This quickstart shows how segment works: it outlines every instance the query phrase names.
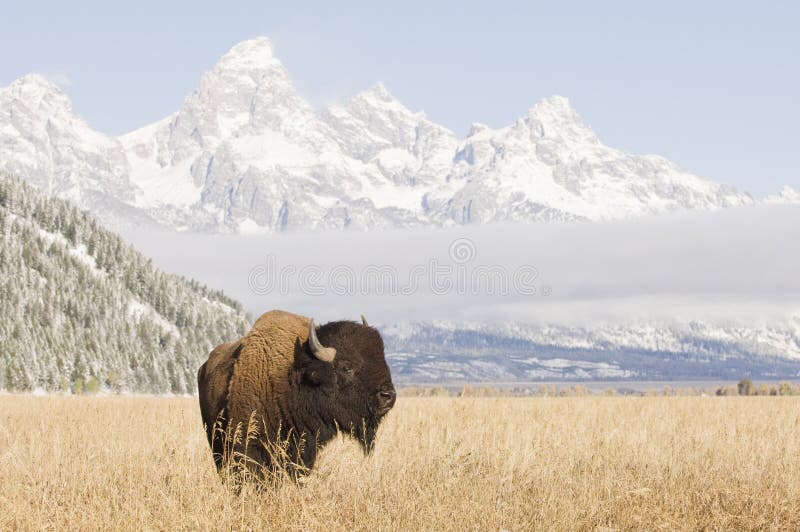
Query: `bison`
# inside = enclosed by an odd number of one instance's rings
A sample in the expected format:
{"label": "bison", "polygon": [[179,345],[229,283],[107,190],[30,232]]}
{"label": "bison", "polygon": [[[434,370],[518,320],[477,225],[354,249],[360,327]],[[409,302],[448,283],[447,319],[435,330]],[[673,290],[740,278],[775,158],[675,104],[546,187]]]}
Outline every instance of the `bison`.
{"label": "bison", "polygon": [[395,403],[396,397],[380,334],[362,317],[362,322],[336,321],[317,327],[311,318],[275,310],[263,314],[243,338],[216,347],[198,371],[198,385],[201,414],[216,466],[220,473],[233,471],[263,480],[285,471],[295,480],[312,469],[319,449],[341,430],[358,440],[366,455],[372,451],[379,423]]}

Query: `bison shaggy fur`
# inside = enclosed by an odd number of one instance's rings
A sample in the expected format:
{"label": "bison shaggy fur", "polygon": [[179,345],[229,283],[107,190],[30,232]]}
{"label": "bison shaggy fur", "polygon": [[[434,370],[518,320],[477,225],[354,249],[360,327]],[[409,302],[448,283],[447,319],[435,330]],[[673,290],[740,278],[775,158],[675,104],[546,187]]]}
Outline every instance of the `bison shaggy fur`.
{"label": "bison shaggy fur", "polygon": [[[310,338],[312,320],[306,317],[276,310],[264,313],[242,339],[215,347],[198,372],[199,398],[202,418],[218,471],[244,473],[264,480],[269,475],[283,471],[296,478],[313,468],[319,448],[342,430],[360,442],[365,453],[372,451],[377,429],[381,420],[394,404],[395,395],[380,333],[365,322],[335,321],[314,329],[314,337]],[[323,354],[333,349],[336,353],[332,360],[326,360]]]}

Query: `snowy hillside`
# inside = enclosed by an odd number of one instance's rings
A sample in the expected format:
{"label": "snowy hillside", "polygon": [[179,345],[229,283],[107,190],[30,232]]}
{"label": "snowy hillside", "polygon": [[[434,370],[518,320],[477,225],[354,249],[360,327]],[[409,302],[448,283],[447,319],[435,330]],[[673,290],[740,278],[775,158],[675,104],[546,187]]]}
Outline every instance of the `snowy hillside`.
{"label": "snowy hillside", "polygon": [[782,324],[761,327],[727,326],[696,322],[681,324],[650,323],[588,328],[522,324],[511,324],[503,326],[437,323],[431,324],[414,323],[398,324],[381,328],[387,347],[387,357],[397,381],[409,383],[460,382],[521,382],[541,380],[651,380],[738,379],[744,376],[765,379],[800,377],[800,312]]}
{"label": "snowy hillside", "polygon": [[0,90],[0,168],[25,177],[49,193],[67,197],[95,213],[107,224],[152,222],[171,228],[221,232],[263,232],[289,229],[386,228],[516,221],[603,220],[688,209],[715,209],[752,203],[750,195],[685,172],[661,157],[635,155],[604,146],[565,99],[557,96],[541,101],[511,125],[496,130],[476,123],[464,140],[403,105],[381,83],[340,104],[317,111],[298,94],[268,39],[258,38],[237,44],[206,74],[176,113],[117,139],[96,132],[73,114],[68,98],[51,83],[31,74]]}
{"label": "snowy hillside", "polygon": [[145,258],[115,235],[101,228],[90,216],[65,201],[50,198],[21,181],[0,175],[0,303],[6,315],[0,322],[0,390],[75,390],[104,386],[114,390],[185,393],[196,389],[196,371],[213,346],[244,334],[249,325],[240,305],[221,294],[193,281],[160,272]]}

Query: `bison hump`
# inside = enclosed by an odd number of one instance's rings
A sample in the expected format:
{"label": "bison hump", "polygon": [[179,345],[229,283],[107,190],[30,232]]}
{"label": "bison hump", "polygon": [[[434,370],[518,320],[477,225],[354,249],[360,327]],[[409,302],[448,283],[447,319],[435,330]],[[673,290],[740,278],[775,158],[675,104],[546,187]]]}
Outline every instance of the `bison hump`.
{"label": "bison hump", "polygon": [[307,341],[310,318],[278,310],[265,313],[257,320],[250,331],[242,340],[238,356],[233,362],[233,369],[228,389],[227,403],[229,423],[240,424],[245,427],[254,414],[256,421],[265,423],[270,432],[275,431],[281,423],[282,412],[286,412],[291,399],[289,395],[291,391],[288,375],[294,361],[295,344],[298,340],[301,344]]}

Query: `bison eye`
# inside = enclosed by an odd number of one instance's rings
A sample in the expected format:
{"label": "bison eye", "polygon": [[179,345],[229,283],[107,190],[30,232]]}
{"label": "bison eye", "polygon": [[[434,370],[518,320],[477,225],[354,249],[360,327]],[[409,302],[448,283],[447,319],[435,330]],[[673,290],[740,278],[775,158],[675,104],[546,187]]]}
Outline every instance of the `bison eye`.
{"label": "bison eye", "polygon": [[344,373],[348,375],[352,375],[354,372],[354,370],[352,366],[346,363],[342,363],[341,365],[340,363],[340,370]]}

